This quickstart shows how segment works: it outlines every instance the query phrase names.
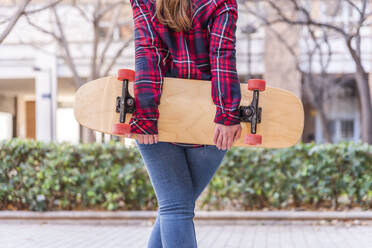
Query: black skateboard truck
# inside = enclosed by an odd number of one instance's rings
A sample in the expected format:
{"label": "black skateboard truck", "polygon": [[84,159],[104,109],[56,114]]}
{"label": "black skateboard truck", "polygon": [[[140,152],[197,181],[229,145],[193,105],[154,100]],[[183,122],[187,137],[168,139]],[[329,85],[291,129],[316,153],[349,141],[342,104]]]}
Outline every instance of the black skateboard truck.
{"label": "black skateboard truck", "polygon": [[129,82],[133,82],[135,79],[135,71],[128,69],[120,69],[118,72],[118,80],[122,81],[122,96],[117,96],[116,101],[116,112],[121,114],[120,115],[119,123],[114,124],[113,129],[113,134],[125,135],[130,133],[130,128],[129,124],[125,124],[126,116],[127,112],[133,114],[135,110],[135,99],[130,94],[128,89],[129,85]]}
{"label": "black skateboard truck", "polygon": [[262,144],[262,136],[257,134],[256,135],[257,128],[257,124],[262,122],[261,121],[262,108],[258,106],[259,100],[259,92],[265,90],[266,82],[260,79],[252,79],[248,81],[248,90],[253,92],[253,96],[251,104],[248,106],[240,106],[239,109],[240,118],[241,122],[247,122],[251,123],[251,133],[245,135],[244,143],[251,145],[257,145]]}

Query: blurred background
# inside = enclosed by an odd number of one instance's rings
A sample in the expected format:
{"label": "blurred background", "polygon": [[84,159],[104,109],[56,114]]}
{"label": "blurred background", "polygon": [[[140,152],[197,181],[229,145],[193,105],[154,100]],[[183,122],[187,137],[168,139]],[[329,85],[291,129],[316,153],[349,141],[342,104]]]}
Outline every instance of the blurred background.
{"label": "blurred background", "polygon": [[[372,226],[372,112],[372,5],[371,0],[238,0],[238,18],[236,34],[237,71],[242,84],[251,78],[264,78],[269,86],[278,87],[291,91],[302,100],[305,111],[305,126],[301,142],[293,147],[281,149],[271,149],[236,147],[228,151],[221,166],[196,204],[196,209],[209,211],[203,218],[208,225],[204,227],[197,227],[199,247],[262,247],[339,247],[370,247]],[[132,10],[128,0],[0,0],[0,239],[6,247],[54,247],[58,246],[89,247],[94,243],[98,247],[144,247],[152,227],[122,227],[115,229],[103,225],[101,229],[82,226],[91,220],[101,224],[110,220],[128,224],[128,220],[154,223],[157,207],[157,199],[139,151],[133,145],[134,139],[126,139],[124,145],[108,135],[92,132],[79,126],[74,117],[73,108],[75,91],[86,82],[108,75],[115,75],[120,68],[135,69]],[[9,225],[12,220],[26,222],[33,219],[42,223],[38,226]],[[53,220],[73,222],[62,230],[59,226],[43,225]],[[238,224],[238,220],[252,226],[228,227],[226,223]],[[44,217],[30,211],[50,211]],[[127,215],[127,210],[141,210]],[[69,210],[61,214],[52,210]],[[122,210],[118,212],[102,213],[107,211]]]}
{"label": "blurred background", "polygon": [[[371,68],[372,50],[371,1],[365,0],[238,0],[239,12],[236,35],[237,68],[241,82],[245,82],[250,78],[265,78],[270,86],[283,88],[293,92],[302,99],[305,110],[305,127],[301,141],[318,143],[362,140],[368,143],[372,143]],[[128,0],[77,1],[0,0],[0,139],[9,139],[15,137],[59,142],[68,141],[73,143],[86,142],[102,142],[113,138],[80,128],[74,117],[73,112],[74,94],[78,87],[91,80],[108,75],[116,75],[116,71],[120,68],[134,69],[134,51],[132,11]]]}

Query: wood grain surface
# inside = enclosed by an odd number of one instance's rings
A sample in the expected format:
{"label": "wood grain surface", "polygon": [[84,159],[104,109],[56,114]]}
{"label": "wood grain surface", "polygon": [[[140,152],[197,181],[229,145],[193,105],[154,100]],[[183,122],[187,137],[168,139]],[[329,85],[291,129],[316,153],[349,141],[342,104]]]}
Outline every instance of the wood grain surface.
{"label": "wood grain surface", "polygon": [[[176,142],[213,145],[213,137],[215,126],[214,119],[216,108],[211,97],[211,85],[210,81],[173,78],[165,78],[164,80],[159,111],[158,127],[159,131],[159,141]],[[262,144],[256,147],[280,148],[292,146],[298,142],[302,134],[304,122],[304,113],[301,101],[291,92],[266,85],[266,91],[260,92],[259,105],[262,109],[261,123],[258,124],[257,133],[262,135]],[[110,76],[86,83],[76,91],[74,109],[75,117],[80,124],[88,128],[111,135],[112,125],[119,122],[119,114],[115,112],[116,97],[121,95],[121,82],[114,77]],[[252,91],[248,91],[247,84],[241,84],[241,105],[250,105],[253,96]],[[250,132],[250,123],[241,122],[242,128],[241,138],[232,146],[251,146],[244,144],[244,135]],[[132,81],[129,87],[129,92],[134,97]],[[130,121],[131,114],[126,115],[126,124]]]}

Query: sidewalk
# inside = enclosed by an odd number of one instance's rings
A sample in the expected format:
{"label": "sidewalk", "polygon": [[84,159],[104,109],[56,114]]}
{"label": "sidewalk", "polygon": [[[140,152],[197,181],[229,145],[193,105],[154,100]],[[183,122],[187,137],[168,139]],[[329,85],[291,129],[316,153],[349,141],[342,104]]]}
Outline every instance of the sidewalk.
{"label": "sidewalk", "polygon": [[[240,221],[245,220],[249,221],[264,220],[271,220],[304,221],[334,220],[345,221],[353,220],[368,221],[372,221],[372,211],[287,211],[195,211],[195,220],[222,221]],[[53,211],[43,212],[21,211],[0,211],[0,221],[3,220],[99,220],[103,221],[114,220],[152,221],[156,218],[157,212],[155,211]]]}
{"label": "sidewalk", "polygon": [[[198,248],[370,248],[372,243],[372,226],[353,225],[349,226],[326,225],[284,224],[282,220],[267,224],[231,225],[213,224],[215,225],[203,225],[195,224],[196,237],[198,244]],[[20,224],[4,223],[0,219],[0,247],[3,248],[146,248],[152,227],[150,226],[132,225],[120,225],[116,226],[108,225],[90,225],[70,224],[66,225],[46,224]]]}
{"label": "sidewalk", "polygon": [[[241,212],[223,211],[195,211],[195,227],[198,244],[198,248],[324,248],[369,248],[372,241],[372,211],[328,212],[268,211]],[[42,212],[20,211],[0,211],[0,248],[7,248],[146,248],[147,243],[157,211],[119,211],[115,212],[97,211],[58,211]]]}
{"label": "sidewalk", "polygon": [[[282,224],[313,224],[317,225],[338,224],[345,223],[349,226],[355,224],[372,225],[372,211],[327,212],[291,211],[199,211],[195,211],[194,222],[199,225],[242,225],[269,224],[273,222],[279,222]],[[55,211],[43,212],[21,211],[0,211],[0,223],[10,223],[43,224],[94,225],[124,225],[147,226],[152,226],[157,214],[157,211]]]}

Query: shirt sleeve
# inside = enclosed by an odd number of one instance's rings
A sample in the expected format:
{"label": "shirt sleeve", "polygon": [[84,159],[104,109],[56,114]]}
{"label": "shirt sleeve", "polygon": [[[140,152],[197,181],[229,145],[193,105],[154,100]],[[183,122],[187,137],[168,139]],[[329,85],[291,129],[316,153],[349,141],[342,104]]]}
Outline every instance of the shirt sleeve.
{"label": "shirt sleeve", "polygon": [[159,116],[158,106],[160,103],[161,92],[165,70],[165,59],[167,52],[163,42],[155,31],[153,24],[151,20],[151,16],[146,5],[140,0],[130,0],[133,12],[134,28],[135,58],[135,71],[134,94],[136,109],[129,123],[130,125],[131,133],[144,134],[158,134],[158,129],[157,124]]}
{"label": "shirt sleeve", "polygon": [[238,16],[236,0],[221,1],[221,2],[214,13],[214,16],[209,26],[210,30],[210,50],[209,54],[211,66],[212,82],[212,97],[213,101],[216,106],[216,113],[214,122],[225,125],[234,125],[240,123],[239,114],[239,107],[241,98],[240,85],[236,68],[236,52],[235,48],[236,40],[235,34],[236,30],[236,24]]}

